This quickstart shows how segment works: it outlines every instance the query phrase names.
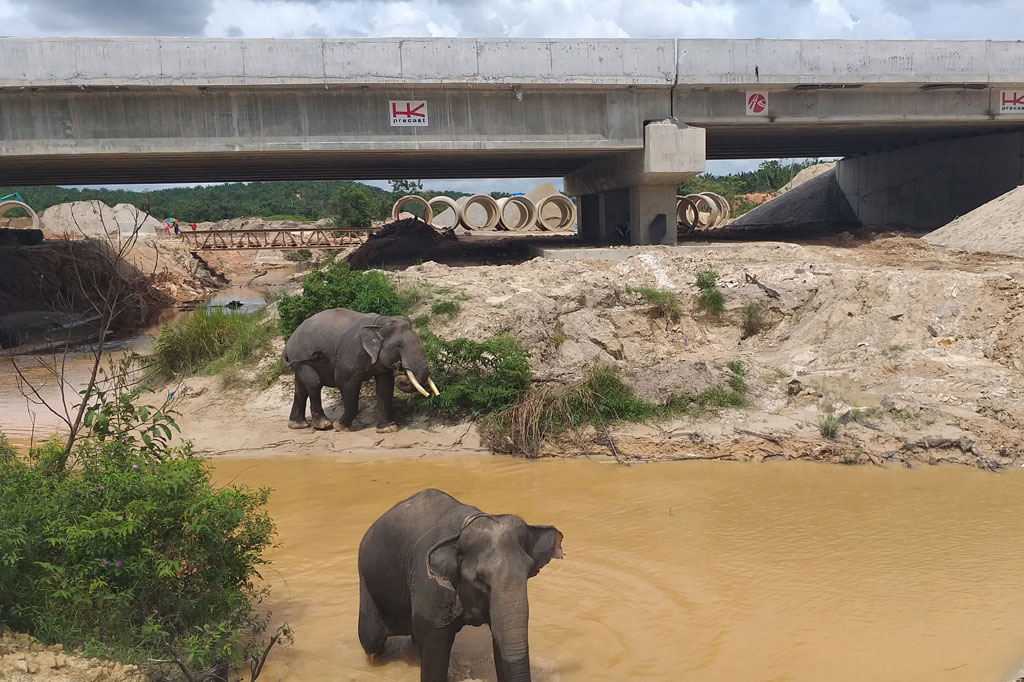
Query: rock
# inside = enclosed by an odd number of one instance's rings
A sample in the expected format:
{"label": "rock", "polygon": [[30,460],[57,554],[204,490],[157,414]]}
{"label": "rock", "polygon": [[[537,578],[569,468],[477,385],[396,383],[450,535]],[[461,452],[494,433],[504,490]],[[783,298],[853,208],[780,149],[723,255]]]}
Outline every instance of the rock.
{"label": "rock", "polygon": [[14,668],[24,673],[29,673],[29,667],[28,663],[25,659],[21,658],[12,662]]}
{"label": "rock", "polygon": [[802,392],[804,387],[802,382],[798,379],[794,378],[788,382],[787,386],[787,390],[788,394],[794,396],[798,395]]}
{"label": "rock", "polygon": [[39,654],[36,658],[37,663],[43,670],[47,670],[57,668],[56,659],[55,655],[52,652],[46,651]]}

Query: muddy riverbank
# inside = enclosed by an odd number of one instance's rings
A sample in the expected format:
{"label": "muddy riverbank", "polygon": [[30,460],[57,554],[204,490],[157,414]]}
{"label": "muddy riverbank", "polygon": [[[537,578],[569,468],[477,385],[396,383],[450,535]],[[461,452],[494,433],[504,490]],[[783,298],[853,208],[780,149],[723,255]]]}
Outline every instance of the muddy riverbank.
{"label": "muddy riverbank", "polygon": [[[275,652],[268,663],[267,678],[282,682],[319,679],[408,682],[418,679],[417,659],[408,641],[393,641],[381,662],[369,663],[356,638],[358,591],[355,563],[358,542],[370,523],[393,503],[422,488],[436,486],[487,511],[516,513],[533,523],[554,523],[564,534],[565,560],[552,562],[530,584],[530,645],[535,681],[620,680],[784,680],[794,682],[897,680],[904,682],[1000,682],[1024,652],[1024,599],[1016,569],[1023,557],[1016,520],[1024,492],[1024,472],[991,473],[958,467],[932,467],[913,471],[870,467],[843,468],[807,463],[768,463],[758,466],[721,462],[664,463],[626,468],[592,461],[550,460],[535,462],[489,457],[387,457],[294,455],[289,457],[221,457],[214,463],[218,480],[275,487],[269,506],[280,532],[280,547],[270,555],[273,623],[289,622],[295,631],[295,646]],[[456,641],[450,680],[494,679],[487,628],[466,628]]]}

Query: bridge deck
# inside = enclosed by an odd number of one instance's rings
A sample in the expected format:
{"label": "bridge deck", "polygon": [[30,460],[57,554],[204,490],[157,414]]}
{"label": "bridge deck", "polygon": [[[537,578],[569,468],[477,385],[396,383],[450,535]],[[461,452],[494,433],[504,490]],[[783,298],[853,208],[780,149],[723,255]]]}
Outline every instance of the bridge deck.
{"label": "bridge deck", "polygon": [[192,247],[194,251],[231,250],[296,249],[334,249],[362,245],[373,231],[369,229],[358,229],[310,228],[288,230],[262,229],[202,230],[181,232],[181,237],[183,242]]}

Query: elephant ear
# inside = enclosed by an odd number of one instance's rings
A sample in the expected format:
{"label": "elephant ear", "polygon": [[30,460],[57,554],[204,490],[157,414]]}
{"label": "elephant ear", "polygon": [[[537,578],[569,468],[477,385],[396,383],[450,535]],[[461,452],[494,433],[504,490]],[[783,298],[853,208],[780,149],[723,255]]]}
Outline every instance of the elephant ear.
{"label": "elephant ear", "polygon": [[380,326],[366,326],[360,331],[359,338],[364,349],[371,359],[371,363],[377,363],[379,355],[382,348],[383,340]]}
{"label": "elephant ear", "polygon": [[529,525],[527,542],[525,549],[532,558],[534,562],[530,577],[535,576],[552,559],[562,559],[564,555],[561,546],[563,535],[556,527],[548,525]]}
{"label": "elephant ear", "polygon": [[456,535],[441,541],[434,545],[427,553],[427,573],[430,578],[446,589],[454,591],[458,585],[460,573],[457,543],[460,536]]}

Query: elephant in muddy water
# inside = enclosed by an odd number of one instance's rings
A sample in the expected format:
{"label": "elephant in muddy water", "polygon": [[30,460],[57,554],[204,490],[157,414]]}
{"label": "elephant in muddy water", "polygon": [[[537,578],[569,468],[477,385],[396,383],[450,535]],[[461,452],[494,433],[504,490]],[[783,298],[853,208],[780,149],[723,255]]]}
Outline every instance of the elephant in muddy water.
{"label": "elephant in muddy water", "polygon": [[552,558],[562,558],[562,535],[554,526],[530,525],[514,515],[489,515],[438,490],[428,488],[397,504],[371,525],[360,544],[358,553],[359,595],[358,637],[368,655],[382,654],[388,636],[411,635],[421,655],[420,682],[446,682],[451,650],[457,632],[467,625],[490,624],[498,682],[528,682],[531,678],[528,641],[527,579],[536,575]]}
{"label": "elephant in muddy water", "polygon": [[[317,313],[301,323],[286,342],[281,361],[294,369],[294,398],[289,420],[289,428],[304,428],[310,425],[318,429],[329,429],[333,423],[325,416],[321,400],[321,387],[340,388],[344,412],[333,426],[338,430],[349,430],[357,413],[361,383],[373,377],[376,382],[377,412],[377,430],[397,430],[393,416],[393,399],[396,369],[404,370],[405,376],[399,383],[399,388],[407,392],[417,391],[425,397],[430,397],[426,386],[438,396],[438,390],[430,378],[426,358],[408,317],[365,314],[342,308],[334,308]],[[306,422],[305,411],[307,398],[310,404],[311,422]]]}

